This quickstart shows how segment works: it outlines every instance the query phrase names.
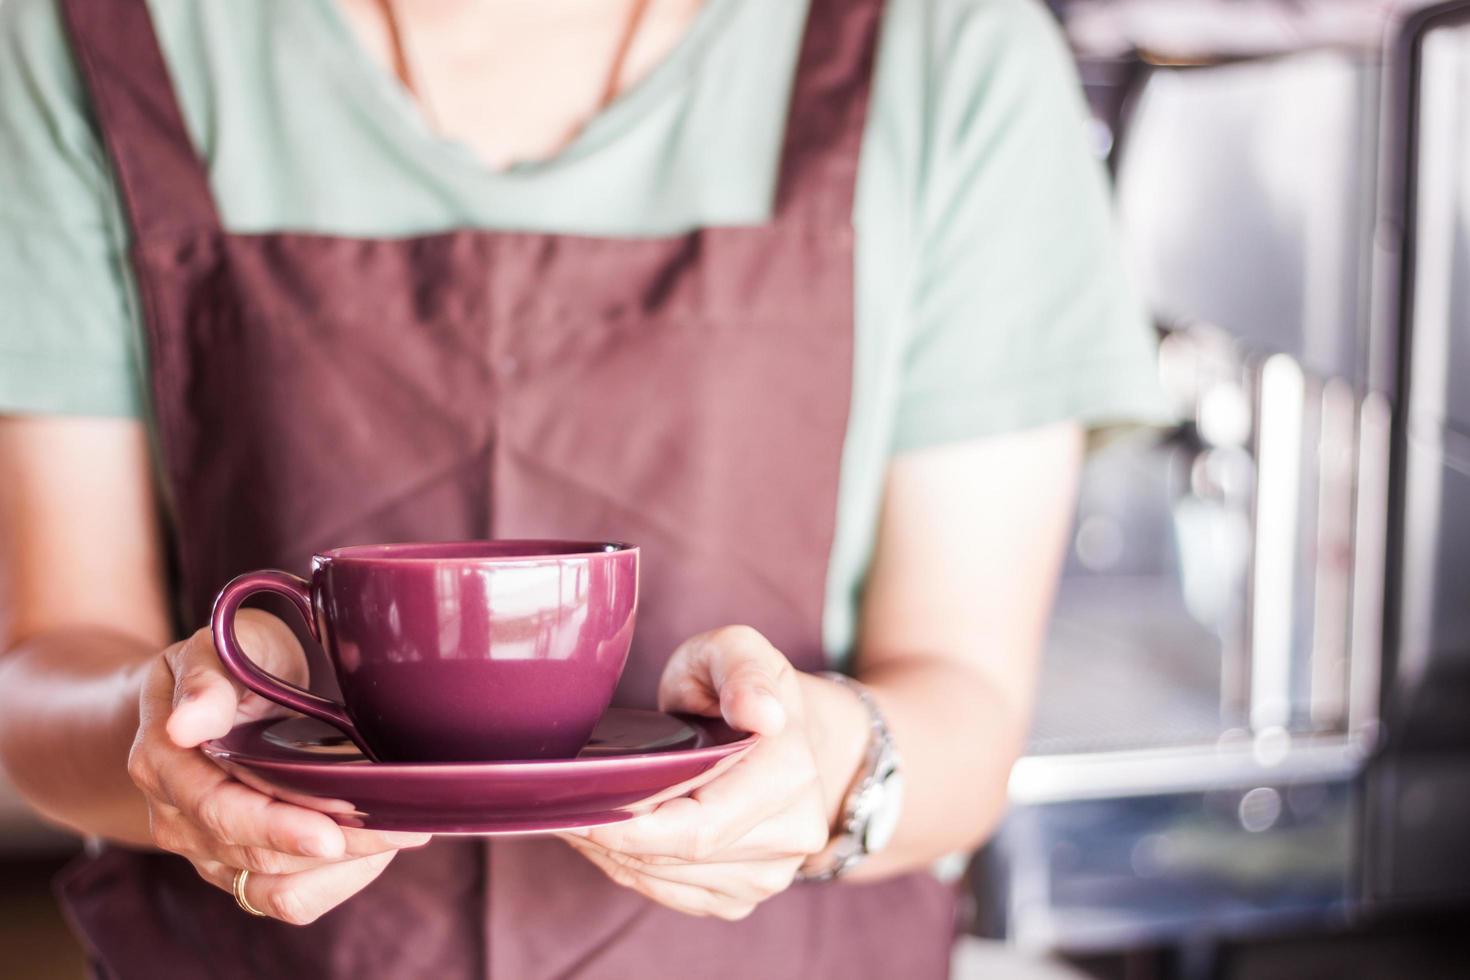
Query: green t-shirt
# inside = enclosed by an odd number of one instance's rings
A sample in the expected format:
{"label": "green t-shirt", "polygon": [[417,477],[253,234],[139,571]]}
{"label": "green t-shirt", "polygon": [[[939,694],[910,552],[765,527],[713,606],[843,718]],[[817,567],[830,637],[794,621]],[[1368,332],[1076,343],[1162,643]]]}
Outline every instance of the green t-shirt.
{"label": "green t-shirt", "polygon": [[[857,593],[870,556],[886,460],[894,453],[1072,418],[1092,423],[1150,416],[1157,410],[1151,342],[1116,255],[1102,171],[1087,149],[1084,111],[1070,61],[1049,15],[1033,0],[889,0],[884,17],[853,215],[857,238],[854,384],[824,622],[828,649],[838,654],[851,646]],[[670,234],[696,226],[758,224],[770,214],[789,95],[806,12],[802,0],[707,0],[686,36],[660,66],[603,112],[556,158],[492,173],[461,146],[434,135],[401,85],[362,50],[332,0],[149,0],[165,56],[227,227],[243,233],[285,229],[351,236],[404,236],[461,226],[622,236]],[[0,0],[0,412],[143,415],[141,334],[125,254],[127,235],[108,166],[52,0]]]}

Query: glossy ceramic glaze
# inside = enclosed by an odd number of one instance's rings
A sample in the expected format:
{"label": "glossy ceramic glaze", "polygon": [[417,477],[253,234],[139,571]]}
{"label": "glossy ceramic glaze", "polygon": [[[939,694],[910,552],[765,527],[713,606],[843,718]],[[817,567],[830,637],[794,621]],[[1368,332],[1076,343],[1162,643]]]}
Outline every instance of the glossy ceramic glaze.
{"label": "glossy ceramic glaze", "polygon": [[[317,554],[310,583],[276,570],[248,573],[229,583],[216,601],[212,629],[222,663],[245,685],[265,697],[338,727],[370,758],[385,761],[467,761],[572,757],[583,747],[609,703],[626,661],[634,627],[638,585],[638,550],[625,545],[560,541],[492,541],[350,547]],[[261,590],[285,595],[306,615],[334,667],[344,700],[342,705],[280,680],[254,666],[234,641],[233,618],[242,601]]]}
{"label": "glossy ceramic glaze", "polygon": [[734,731],[719,720],[618,708],[610,709],[579,756],[573,759],[475,763],[370,763],[339,733],[312,718],[287,718],[248,723],[203,746],[205,752],[241,780],[274,797],[325,812],[343,825],[389,830],[487,835],[544,833],[625,820],[663,801],[689,792],[715,776],[755,743],[756,736]]}

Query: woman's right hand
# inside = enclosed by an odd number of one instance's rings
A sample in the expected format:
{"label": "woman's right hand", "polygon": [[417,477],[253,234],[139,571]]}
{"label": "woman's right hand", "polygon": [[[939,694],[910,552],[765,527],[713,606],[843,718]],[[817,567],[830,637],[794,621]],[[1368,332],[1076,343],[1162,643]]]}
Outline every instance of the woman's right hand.
{"label": "woman's right hand", "polygon": [[[148,800],[151,836],[158,847],[188,858],[203,878],[229,893],[238,870],[249,869],[245,897],[254,909],[291,924],[308,924],[373,882],[401,848],[419,846],[429,841],[426,834],[391,833],[341,827],[323,813],[275,800],[233,779],[197,748],[204,741],[225,735],[235,724],[264,717],[282,709],[238,685],[218,661],[209,630],[204,629],[167,649],[151,666],[141,693],[139,729],[128,762],[128,772]],[[296,684],[306,683],[306,659],[296,638],[282,621],[257,610],[241,610],[236,629],[246,653],[264,669]]]}

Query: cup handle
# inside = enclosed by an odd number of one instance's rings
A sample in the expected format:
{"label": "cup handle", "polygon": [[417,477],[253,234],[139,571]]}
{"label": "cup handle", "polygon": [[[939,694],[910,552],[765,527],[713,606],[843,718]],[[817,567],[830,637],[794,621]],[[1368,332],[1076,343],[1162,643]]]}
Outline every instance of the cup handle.
{"label": "cup handle", "polygon": [[243,574],[230,581],[218,595],[212,610],[211,632],[218,657],[228,672],[243,685],[264,698],[325,722],[342,731],[370,760],[377,761],[377,757],[363,739],[341,704],[282,679],[264,670],[247,657],[240,647],[235,629],[236,614],[245,600],[259,592],[271,592],[285,597],[293,603],[304,619],[314,639],[321,640],[312,610],[310,584],[301,578],[282,571],[263,570]]}

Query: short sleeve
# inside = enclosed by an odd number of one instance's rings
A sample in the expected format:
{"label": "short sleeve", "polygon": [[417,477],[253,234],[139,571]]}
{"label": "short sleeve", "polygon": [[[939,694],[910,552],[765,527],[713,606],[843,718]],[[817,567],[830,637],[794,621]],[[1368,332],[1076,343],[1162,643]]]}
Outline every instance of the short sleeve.
{"label": "short sleeve", "polygon": [[1117,246],[1103,167],[1089,150],[1085,109],[1070,57],[1048,12],[1032,0],[936,0],[929,29],[926,162],[917,199],[918,243],[895,442],[898,452],[1075,418],[1091,425],[1161,419],[1152,328],[1127,280]]}
{"label": "short sleeve", "polygon": [[3,0],[0,4],[0,413],[136,416],[141,412],[137,343],[131,307],[121,220],[105,157],[90,119],[53,0]]}

